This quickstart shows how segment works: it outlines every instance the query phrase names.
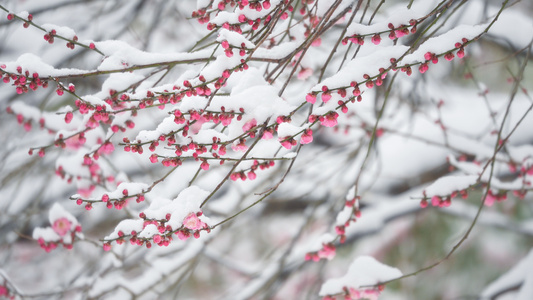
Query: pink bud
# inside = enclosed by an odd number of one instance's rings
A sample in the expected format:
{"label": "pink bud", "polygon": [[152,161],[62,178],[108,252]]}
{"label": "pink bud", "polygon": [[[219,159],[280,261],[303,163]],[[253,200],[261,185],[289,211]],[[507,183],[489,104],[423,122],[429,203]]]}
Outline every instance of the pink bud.
{"label": "pink bud", "polygon": [[108,243],[104,243],[103,246],[104,251],[110,251],[111,249],[111,245]]}
{"label": "pink bud", "polygon": [[374,45],[379,45],[381,41],[381,38],[379,34],[375,34],[371,39],[372,43],[376,44]]}
{"label": "pink bud", "polygon": [[316,101],[316,95],[315,95],[311,93],[309,93],[308,95],[307,93],[306,100],[306,101],[312,104],[314,104]]}
{"label": "pink bud", "polygon": [[426,72],[428,70],[428,66],[427,63],[424,63],[420,65],[419,70],[421,74],[422,72],[422,74]]}
{"label": "pink bud", "polygon": [[454,54],[450,52],[450,53],[445,54],[444,58],[448,61],[449,61],[453,60],[454,56]]}
{"label": "pink bud", "polygon": [[300,141],[301,144],[308,144],[312,142],[313,140],[313,138],[312,133],[313,133],[311,129],[306,129],[302,135]]}
{"label": "pink bud", "polygon": [[65,122],[68,124],[72,121],[73,117],[73,113],[71,112],[67,112],[65,116]]}
{"label": "pink bud", "polygon": [[159,244],[161,241],[161,236],[157,234],[153,236],[153,239],[154,243]]}
{"label": "pink bud", "polygon": [[326,92],[322,93],[321,97],[323,102],[326,103],[331,99],[331,94],[329,92]]}
{"label": "pink bud", "polygon": [[457,55],[457,57],[462,58],[464,57],[465,53],[463,48],[462,48],[456,53]]}

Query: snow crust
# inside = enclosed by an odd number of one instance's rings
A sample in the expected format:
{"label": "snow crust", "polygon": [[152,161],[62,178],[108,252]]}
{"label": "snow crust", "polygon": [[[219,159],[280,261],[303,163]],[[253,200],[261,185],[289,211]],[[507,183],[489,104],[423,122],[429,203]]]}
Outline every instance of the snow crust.
{"label": "snow crust", "polygon": [[391,267],[381,263],[372,257],[370,256],[361,256],[354,260],[351,264],[346,274],[340,278],[328,279],[321,287],[319,294],[321,296],[331,295],[333,294],[342,293],[344,287],[351,287],[356,289],[367,286],[373,286],[386,281],[397,278],[402,276],[402,273],[399,269]]}

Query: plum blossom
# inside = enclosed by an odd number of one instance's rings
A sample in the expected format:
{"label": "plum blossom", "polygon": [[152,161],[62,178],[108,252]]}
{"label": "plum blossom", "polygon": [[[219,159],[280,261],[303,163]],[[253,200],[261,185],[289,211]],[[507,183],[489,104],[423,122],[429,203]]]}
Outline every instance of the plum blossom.
{"label": "plum blossom", "polygon": [[331,98],[331,94],[328,92],[330,91],[322,93],[321,98],[324,103],[327,103]]}
{"label": "plum blossom", "polygon": [[485,205],[490,207],[491,206],[496,202],[502,202],[500,201],[506,200],[507,196],[506,193],[496,193],[496,194],[491,190],[489,190],[486,197],[484,204]]}
{"label": "plum blossom", "polygon": [[99,154],[108,154],[112,153],[115,149],[114,145],[110,142],[105,142],[98,151]]}
{"label": "plum blossom", "polygon": [[281,138],[279,138],[279,143],[280,141],[281,145],[287,149],[290,149],[297,144],[296,140],[289,136]]}
{"label": "plum blossom", "polygon": [[379,34],[375,34],[371,39],[372,43],[376,45],[379,45],[381,41],[381,38]]}
{"label": "plum blossom", "polygon": [[493,195],[492,191],[489,191],[486,197],[484,204],[485,205],[490,207],[491,206],[495,203],[497,199],[496,199],[495,195]]}
{"label": "plum blossom", "polygon": [[244,152],[248,150],[248,146],[246,145],[244,140],[240,140],[242,141],[235,141],[231,146],[231,148],[235,151],[239,151]]}
{"label": "plum blossom", "polygon": [[320,117],[320,121],[323,126],[328,127],[333,127],[337,125],[337,120],[338,116],[339,116],[337,112],[332,112],[334,111],[330,112],[324,116],[322,117]]}
{"label": "plum blossom", "polygon": [[380,293],[379,289],[360,289],[350,288],[349,291],[349,298],[348,299],[356,300],[361,299],[373,300],[377,300],[380,294]]}
{"label": "plum blossom", "polygon": [[314,104],[316,101],[316,95],[311,93],[310,93],[306,95],[306,101],[312,104]]}
{"label": "plum blossom", "polygon": [[313,73],[313,69],[309,68],[303,68],[298,74],[297,78],[300,80],[305,80],[310,77]]}
{"label": "plum blossom", "polygon": [[313,133],[311,129],[306,129],[302,135],[300,141],[301,144],[308,144],[312,142],[313,140]]}
{"label": "plum blossom", "polygon": [[268,129],[263,132],[262,139],[269,140],[267,139],[272,139],[273,137],[273,132],[270,130]]}
{"label": "plum blossom", "polygon": [[192,230],[196,230],[200,229],[204,227],[205,223],[202,222],[195,213],[191,212],[184,218],[183,223],[184,227],[185,227]]}
{"label": "plum blossom", "polygon": [[63,217],[54,221],[54,222],[52,225],[53,230],[60,236],[64,236],[71,230],[72,224],[67,218]]}
{"label": "plum blossom", "polygon": [[252,119],[250,120],[243,125],[242,129],[244,132],[248,131],[254,127],[257,126],[257,122],[256,119]]}
{"label": "plum blossom", "polygon": [[190,233],[188,231],[182,230],[180,230],[176,232],[177,235],[180,240],[185,240],[189,238],[190,237]]}
{"label": "plum blossom", "polygon": [[74,150],[76,150],[80,148],[84,145],[86,141],[85,137],[81,134],[77,134],[67,139],[65,139],[65,144],[67,148]]}
{"label": "plum blossom", "polygon": [[324,244],[322,249],[318,251],[318,256],[319,258],[323,258],[329,260],[330,260],[335,257],[336,252],[336,248],[333,244],[329,243],[328,244]]}

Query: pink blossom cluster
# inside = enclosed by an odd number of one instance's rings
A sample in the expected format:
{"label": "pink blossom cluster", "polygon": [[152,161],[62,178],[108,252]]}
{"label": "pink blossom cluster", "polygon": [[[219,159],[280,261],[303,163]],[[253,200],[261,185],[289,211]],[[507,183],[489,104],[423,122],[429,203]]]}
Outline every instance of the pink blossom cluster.
{"label": "pink blossom cluster", "polygon": [[233,181],[241,180],[244,181],[247,179],[252,180],[256,179],[257,176],[255,172],[259,169],[260,170],[265,170],[274,166],[275,164],[276,163],[272,160],[262,162],[264,163],[259,163],[259,161],[255,160],[254,159],[253,165],[248,169],[242,170],[235,172],[234,172],[230,175],[230,179]]}
{"label": "pink blossom cluster", "polygon": [[[105,203],[107,208],[110,209],[114,208],[120,210],[126,206],[131,201],[135,200],[136,203],[140,203],[144,201],[145,197],[143,193],[131,194],[130,196],[128,189],[122,189],[122,197],[116,197],[112,198],[107,194],[103,194],[99,200],[89,200],[81,198],[76,198],[76,204],[81,205],[85,204],[85,210],[91,210],[93,203]],[[90,190],[85,193],[80,193],[80,190],[78,190],[78,194],[83,197],[89,197],[94,189],[94,185],[89,187]],[[108,182],[114,182],[113,178],[108,178]],[[116,182],[117,186],[122,182]]]}
{"label": "pink blossom cluster", "polygon": [[[379,296],[384,289],[384,285],[380,285],[376,288],[361,288],[357,289],[352,287],[343,287],[344,294],[342,299],[347,300],[357,300],[361,299],[372,300],[377,300]],[[322,300],[335,300],[337,299],[335,295],[327,295],[322,298]]]}
{"label": "pink blossom cluster", "polygon": [[316,262],[322,259],[330,260],[334,258],[336,253],[336,248],[334,244],[332,243],[323,243],[322,245],[322,249],[316,252],[312,252],[306,253],[305,258],[306,261],[311,261],[311,260]]}
{"label": "pink blossom cluster", "polygon": [[[345,224],[335,226],[335,232],[340,244],[345,243],[346,239],[346,228],[357,221],[357,218],[361,218],[361,212],[358,207],[358,200],[361,199],[357,196],[345,201],[345,205],[344,209],[348,209],[350,212],[350,217],[343,223]],[[322,247],[319,251],[306,253],[305,258],[306,261],[318,261],[321,259],[325,259],[330,260],[335,256],[336,252],[336,248],[333,242],[322,243]]]}
{"label": "pink blossom cluster", "polygon": [[361,217],[361,212],[359,208],[358,202],[360,198],[361,197],[357,196],[353,198],[345,201],[345,209],[350,209],[351,211],[351,216],[348,220],[347,219],[343,225],[337,225],[335,228],[335,233],[339,236],[340,242],[340,243],[344,243],[346,240],[346,236],[345,234],[346,228],[357,221],[358,220],[356,219]]}
{"label": "pink blossom cluster", "polygon": [[413,19],[409,21],[409,25],[402,25],[395,27],[391,22],[388,25],[389,30],[383,32],[365,35],[360,35],[356,34],[346,37],[342,40],[342,44],[345,45],[349,42],[360,45],[364,45],[365,41],[365,37],[371,36],[371,42],[376,45],[379,45],[381,41],[381,37],[380,34],[387,34],[388,32],[388,37],[393,40],[412,34],[416,33],[417,29],[417,25],[422,22],[426,18],[422,18],[418,20]]}
{"label": "pink blossom cluster", "polygon": [[50,238],[48,234],[37,238],[37,240],[41,248],[48,252],[57,248],[57,246],[62,244],[65,249],[72,249],[75,238],[76,233],[80,233],[82,229],[80,225],[71,221],[68,217],[61,217],[55,220],[54,220],[51,226],[44,229],[45,230],[51,228],[55,234],[55,238]]}
{"label": "pink blossom cluster", "polygon": [[[207,24],[207,30],[213,30],[223,28],[239,33],[243,32],[242,27],[247,25],[251,27],[251,30],[255,31],[259,29],[261,24],[265,27],[271,20],[275,11],[271,12],[263,17],[255,19],[250,19],[245,15],[241,13],[238,17],[238,22],[231,24],[228,22],[220,23],[209,23],[212,14],[217,14],[222,11],[225,11],[227,7],[236,8],[241,11],[247,8],[259,12],[270,9],[271,5],[270,0],[259,1],[239,0],[224,0],[219,2],[216,8],[214,10],[211,6],[200,8],[192,13],[192,17],[197,19],[200,24]],[[292,12],[292,6],[288,5],[289,1],[288,0],[284,0],[284,4],[288,6],[288,10]],[[288,15],[286,12],[280,17],[283,19],[287,19]]]}
{"label": "pink blossom cluster", "polygon": [[425,195],[425,191],[423,192],[424,196],[420,202],[420,206],[423,208],[427,207],[430,202],[432,206],[437,207],[449,207],[451,204],[451,200],[459,196],[463,199],[467,199],[468,197],[468,192],[465,188],[465,190],[454,191],[449,195],[444,196],[438,195],[434,195],[430,198],[426,196]]}
{"label": "pink blossom cluster", "polygon": [[168,246],[173,240],[173,234],[177,236],[179,240],[186,240],[192,236],[197,239],[200,237],[200,232],[205,231],[209,233],[211,229],[207,224],[200,219],[203,213],[200,211],[198,212],[190,212],[183,220],[179,228],[174,228],[166,223],[173,217],[170,213],[166,214],[165,219],[159,220],[151,219],[147,219],[145,213],[140,213],[140,218],[144,219],[143,225],[143,229],[150,225],[156,226],[158,232],[149,238],[139,236],[139,232],[131,231],[128,235],[120,230],[118,233],[118,238],[104,242],[103,247],[104,251],[109,251],[111,248],[111,244],[113,241],[120,245],[124,243],[126,238],[128,238],[131,245],[145,246],[148,248],[152,248],[152,243],[164,247]]}
{"label": "pink blossom cluster", "polygon": [[38,73],[36,72],[31,73],[28,69],[23,71],[22,67],[18,66],[16,70],[16,73],[12,73],[5,71],[6,67],[4,64],[0,68],[0,74],[3,82],[7,84],[11,83],[16,89],[17,94],[21,94],[29,92],[30,90],[34,91],[38,89],[39,87],[46,88],[48,87],[48,80],[40,78]]}

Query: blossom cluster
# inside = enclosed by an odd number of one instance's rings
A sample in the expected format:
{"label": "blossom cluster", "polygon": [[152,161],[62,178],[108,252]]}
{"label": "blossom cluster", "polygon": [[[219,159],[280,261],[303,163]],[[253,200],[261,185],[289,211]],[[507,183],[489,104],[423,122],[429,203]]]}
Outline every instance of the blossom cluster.
{"label": "blossom cluster", "polygon": [[81,226],[73,215],[72,215],[56,202],[49,212],[49,220],[51,225],[49,227],[41,228],[39,227],[34,229],[33,233],[33,237],[46,252],[49,252],[57,248],[58,245],[63,245],[64,248],[72,250],[74,241],[78,238],[83,238]]}

